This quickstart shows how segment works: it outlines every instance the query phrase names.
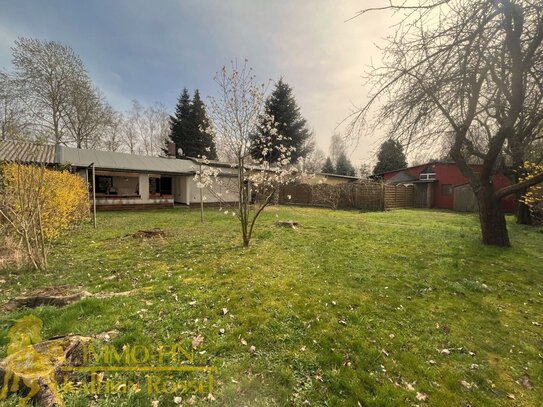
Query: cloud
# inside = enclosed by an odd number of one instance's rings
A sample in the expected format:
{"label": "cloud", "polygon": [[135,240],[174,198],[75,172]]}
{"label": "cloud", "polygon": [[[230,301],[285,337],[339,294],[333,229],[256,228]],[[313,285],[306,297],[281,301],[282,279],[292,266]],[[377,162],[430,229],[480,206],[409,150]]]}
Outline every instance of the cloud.
{"label": "cloud", "polygon": [[[185,86],[192,90],[199,88],[204,96],[215,93],[214,74],[219,68],[233,59],[247,59],[261,80],[284,78],[293,88],[303,114],[317,134],[318,144],[324,151],[328,151],[330,137],[340,122],[346,118],[354,105],[365,101],[367,91],[362,78],[366,65],[380,57],[374,45],[390,32],[390,17],[385,12],[345,22],[361,9],[361,1],[351,0],[334,1],[324,0],[271,1],[233,0],[186,0],[174,2],[153,2],[138,0],[112,2],[102,1],[81,3],[67,0],[56,0],[51,3],[33,2],[32,6],[20,7],[8,6],[0,17],[0,66],[9,65],[9,47],[16,36],[21,35],[57,40],[71,45],[82,58],[92,77],[114,107],[122,110],[128,108],[132,99],[136,98],[147,104],[162,102],[172,110],[180,91]],[[361,136],[359,148],[350,155],[354,162],[371,159],[379,134]],[[364,1],[364,6],[371,6],[372,1]]]}

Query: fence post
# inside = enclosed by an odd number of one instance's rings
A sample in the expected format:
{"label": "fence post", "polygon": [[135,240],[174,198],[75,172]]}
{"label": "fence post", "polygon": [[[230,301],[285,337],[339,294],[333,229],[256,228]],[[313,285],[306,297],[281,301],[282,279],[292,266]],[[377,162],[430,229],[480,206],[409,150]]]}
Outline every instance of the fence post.
{"label": "fence post", "polygon": [[382,193],[382,210],[385,211],[386,209],[386,193],[385,184],[383,183],[381,183]]}

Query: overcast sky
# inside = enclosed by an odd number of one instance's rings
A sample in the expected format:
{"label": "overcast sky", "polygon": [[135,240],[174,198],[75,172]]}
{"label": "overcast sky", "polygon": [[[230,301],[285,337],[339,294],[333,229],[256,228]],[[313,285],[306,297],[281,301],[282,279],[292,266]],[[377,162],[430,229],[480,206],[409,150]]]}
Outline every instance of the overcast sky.
{"label": "overcast sky", "polygon": [[[82,59],[95,83],[102,89],[111,105],[119,110],[127,110],[134,98],[145,104],[162,103],[172,112],[181,89],[185,86],[192,91],[198,87],[204,96],[215,93],[214,73],[223,65],[236,58],[241,61],[246,57],[260,80],[284,78],[293,88],[302,113],[316,133],[319,147],[328,153],[330,138],[336,127],[350,112],[353,105],[363,102],[367,94],[362,77],[368,64],[379,60],[379,52],[375,46],[391,31],[392,21],[389,13],[375,13],[345,22],[362,8],[382,4],[384,0],[180,0],[175,1],[127,0],[102,0],[84,1],[62,0],[20,0],[14,1],[0,0],[0,67],[10,69],[10,48],[15,38],[22,36],[58,41],[70,45]],[[351,152],[351,158],[357,166],[363,161],[372,162],[380,135],[362,135],[358,148]]]}

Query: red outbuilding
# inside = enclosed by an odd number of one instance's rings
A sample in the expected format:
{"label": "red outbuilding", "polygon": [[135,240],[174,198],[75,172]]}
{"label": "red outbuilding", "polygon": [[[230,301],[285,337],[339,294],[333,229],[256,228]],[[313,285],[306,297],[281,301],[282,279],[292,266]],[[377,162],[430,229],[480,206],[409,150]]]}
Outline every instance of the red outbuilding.
{"label": "red outbuilding", "polygon": [[[470,201],[475,202],[474,195],[468,183],[468,179],[463,175],[458,167],[455,163],[447,162],[432,162],[411,167],[379,174],[386,183],[395,184],[412,184],[415,188],[415,207],[423,207],[445,209],[457,209],[458,205],[455,204],[455,197],[458,201],[466,199],[466,190],[471,196]],[[498,172],[491,178],[496,190],[506,186],[510,185],[510,180],[505,174]],[[515,201],[513,196],[508,196],[502,200],[503,209],[507,212],[514,212],[515,206]],[[480,172],[482,166],[475,164],[471,166],[475,173]],[[462,202],[462,207],[468,207],[463,210],[469,210],[470,205],[465,206]],[[475,209],[472,204],[471,210]]]}

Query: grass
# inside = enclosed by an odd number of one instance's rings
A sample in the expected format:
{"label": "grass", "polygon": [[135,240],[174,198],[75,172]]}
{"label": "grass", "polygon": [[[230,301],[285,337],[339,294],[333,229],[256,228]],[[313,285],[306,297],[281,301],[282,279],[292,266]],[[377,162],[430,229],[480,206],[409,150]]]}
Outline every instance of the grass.
{"label": "grass", "polygon": [[[114,345],[177,343],[190,350],[192,338],[200,334],[205,340],[195,353],[195,363],[218,367],[213,393],[215,403],[198,396],[197,405],[246,406],[394,406],[398,405],[463,406],[536,406],[543,400],[543,232],[509,223],[513,247],[508,250],[482,246],[476,217],[442,211],[404,210],[382,213],[364,213],[318,209],[281,207],[266,210],[258,224],[251,248],[241,250],[237,219],[210,209],[205,212],[205,223],[199,223],[199,212],[178,209],[146,212],[99,213],[99,227],[95,230],[87,225],[63,237],[52,249],[49,272],[0,270],[0,303],[26,290],[59,284],[78,285],[94,293],[136,290],[130,295],[102,299],[88,298],[63,308],[43,307],[0,316],[0,357],[5,356],[8,329],[16,318],[32,313],[44,320],[44,337],[72,334],[92,335],[116,328],[120,333]],[[68,406],[149,406],[151,400],[158,400],[161,406],[174,405],[173,395],[148,395],[144,391],[90,398],[82,394],[65,395]],[[168,238],[141,240],[126,236],[138,230],[156,228],[165,230]],[[297,219],[303,226],[296,230],[272,227],[277,219]],[[16,405],[14,395],[5,404]]]}

